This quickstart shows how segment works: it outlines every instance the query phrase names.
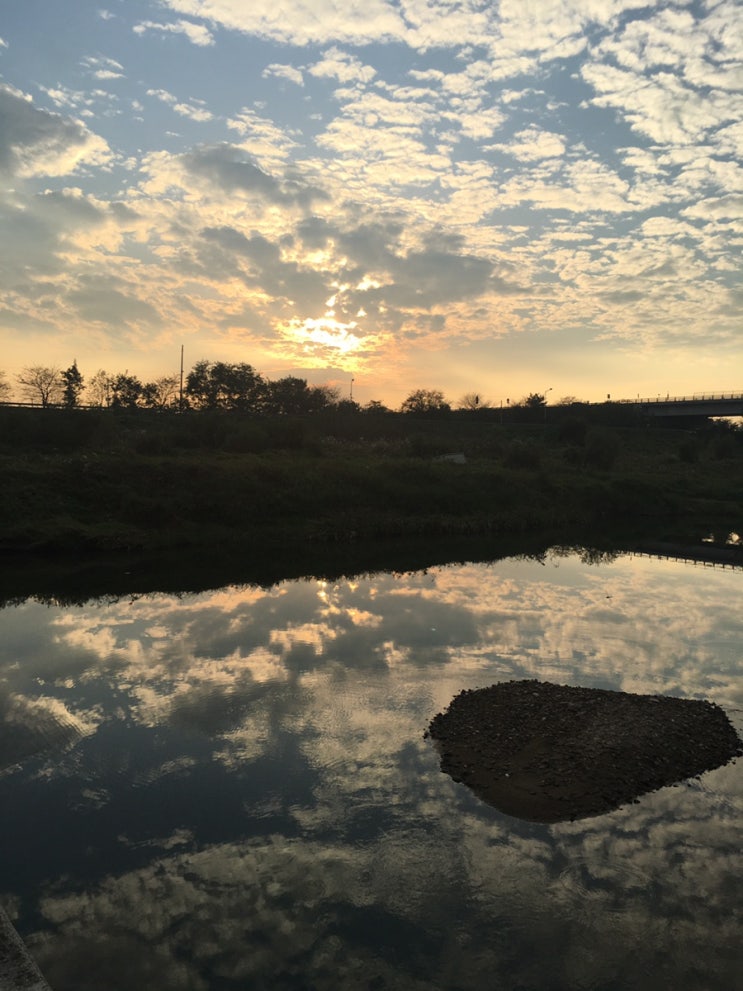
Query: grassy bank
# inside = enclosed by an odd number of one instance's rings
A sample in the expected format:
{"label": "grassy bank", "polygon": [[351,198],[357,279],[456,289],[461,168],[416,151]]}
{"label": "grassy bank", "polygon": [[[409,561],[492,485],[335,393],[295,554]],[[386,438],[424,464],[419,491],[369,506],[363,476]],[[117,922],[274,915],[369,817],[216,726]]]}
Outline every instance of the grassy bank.
{"label": "grassy bank", "polygon": [[[0,551],[67,554],[130,551],[341,543],[416,535],[490,535],[637,526],[662,537],[673,532],[697,533],[743,526],[740,492],[743,479],[743,434],[737,430],[709,427],[686,431],[592,422],[568,417],[529,425],[460,417],[425,422],[402,416],[259,420],[225,414],[123,415],[112,411],[4,410],[0,414]],[[453,454],[464,456],[464,464],[440,458]]]}

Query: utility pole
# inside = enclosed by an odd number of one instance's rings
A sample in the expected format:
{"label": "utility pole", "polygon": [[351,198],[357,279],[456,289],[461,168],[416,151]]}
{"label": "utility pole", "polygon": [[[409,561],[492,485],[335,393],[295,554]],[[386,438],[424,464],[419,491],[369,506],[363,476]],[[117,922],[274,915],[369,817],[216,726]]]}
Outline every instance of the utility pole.
{"label": "utility pole", "polygon": [[354,379],[355,378],[351,377],[350,384],[350,401],[353,401],[353,387]]}
{"label": "utility pole", "polygon": [[183,408],[183,384],[184,362],[184,347],[185,346],[181,345],[180,368],[180,379],[179,402],[179,411],[182,412]]}

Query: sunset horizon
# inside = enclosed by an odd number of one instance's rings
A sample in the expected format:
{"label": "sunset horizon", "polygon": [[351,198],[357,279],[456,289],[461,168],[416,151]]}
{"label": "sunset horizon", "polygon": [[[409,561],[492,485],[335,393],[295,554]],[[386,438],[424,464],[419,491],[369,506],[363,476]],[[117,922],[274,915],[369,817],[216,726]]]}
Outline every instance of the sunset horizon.
{"label": "sunset horizon", "polygon": [[35,0],[0,15],[0,368],[17,397],[17,376],[29,365],[78,366],[86,382],[99,371],[134,374],[143,381],[179,373],[182,347],[187,371],[199,360],[247,363],[268,380],[294,375],[354,398],[397,408],[414,389],[438,389],[452,405],[471,392],[496,406],[535,393],[590,402],[741,390],[741,63],[743,8],[730,0],[502,3],[374,0],[366,5],[241,3],[236,0],[143,0],[62,5]]}

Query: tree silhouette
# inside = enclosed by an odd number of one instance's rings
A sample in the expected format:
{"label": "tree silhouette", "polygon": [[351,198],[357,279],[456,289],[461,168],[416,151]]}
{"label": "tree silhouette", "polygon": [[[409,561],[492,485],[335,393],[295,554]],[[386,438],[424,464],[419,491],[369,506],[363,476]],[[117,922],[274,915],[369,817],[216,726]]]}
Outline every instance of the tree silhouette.
{"label": "tree silhouette", "polygon": [[23,396],[30,402],[34,403],[38,402],[44,407],[58,403],[62,399],[63,383],[59,369],[54,367],[36,365],[27,367],[17,376],[17,380],[20,385]]}
{"label": "tree silhouette", "polygon": [[144,407],[151,409],[163,409],[178,406],[179,380],[176,376],[163,376],[151,382],[147,383],[142,387],[141,402]]}
{"label": "tree silhouette", "polygon": [[185,391],[192,405],[200,409],[234,409],[258,411],[261,407],[266,391],[264,380],[249,364],[243,363],[234,364],[223,362],[212,362],[202,360],[197,362],[187,376]]}
{"label": "tree silhouette", "polygon": [[139,405],[142,396],[143,388],[141,381],[136,377],[125,372],[117,375],[111,380],[111,398],[110,405],[115,408],[133,409]]}
{"label": "tree silhouette", "polygon": [[311,404],[310,412],[317,412],[337,406],[339,402],[339,391],[337,387],[326,385],[310,386]]}
{"label": "tree silhouette", "polygon": [[10,399],[11,391],[11,387],[7,380],[6,373],[0,369],[0,402],[6,402]]}
{"label": "tree silhouette", "polygon": [[404,413],[428,414],[433,413],[450,412],[450,407],[441,391],[432,389],[418,389],[411,393],[401,404],[400,411]]}
{"label": "tree silhouette", "polygon": [[379,400],[371,400],[364,406],[364,412],[371,413],[391,413],[390,409]]}
{"label": "tree silhouette", "polygon": [[309,412],[312,405],[311,392],[306,380],[293,376],[288,376],[267,383],[264,401],[264,407],[270,414],[285,415],[298,415]]}
{"label": "tree silhouette", "polygon": [[83,378],[77,366],[76,360],[74,360],[72,365],[68,368],[60,373],[62,384],[62,401],[66,407],[73,408],[79,405],[79,401],[84,385]]}
{"label": "tree silhouette", "polygon": [[490,402],[477,393],[470,392],[465,394],[457,403],[457,408],[461,410],[468,410],[473,411],[481,409],[486,409],[490,408]]}

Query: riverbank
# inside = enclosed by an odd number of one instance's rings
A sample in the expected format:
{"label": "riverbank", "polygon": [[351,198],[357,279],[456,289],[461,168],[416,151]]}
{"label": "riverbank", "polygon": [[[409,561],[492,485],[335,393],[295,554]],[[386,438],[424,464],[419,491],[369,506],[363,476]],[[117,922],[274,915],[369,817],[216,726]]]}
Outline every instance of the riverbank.
{"label": "riverbank", "polygon": [[499,538],[530,534],[639,528],[658,539],[699,538],[708,531],[736,531],[743,527],[743,447],[739,430],[692,435],[685,431],[605,430],[587,435],[573,427],[515,429],[470,421],[438,423],[347,421],[323,424],[283,421],[278,424],[220,418],[165,420],[64,415],[53,412],[41,419],[6,423],[0,450],[0,553],[52,557],[230,550],[240,547],[243,553],[408,538]]}

